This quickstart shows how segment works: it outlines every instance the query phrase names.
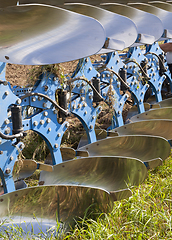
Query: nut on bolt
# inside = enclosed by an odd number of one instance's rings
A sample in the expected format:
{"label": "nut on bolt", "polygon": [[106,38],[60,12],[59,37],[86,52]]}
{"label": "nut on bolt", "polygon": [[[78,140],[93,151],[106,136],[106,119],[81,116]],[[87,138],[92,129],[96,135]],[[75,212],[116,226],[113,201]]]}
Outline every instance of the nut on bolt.
{"label": "nut on bolt", "polygon": [[6,168],[5,172],[6,174],[10,174],[11,173],[11,169],[10,168]]}

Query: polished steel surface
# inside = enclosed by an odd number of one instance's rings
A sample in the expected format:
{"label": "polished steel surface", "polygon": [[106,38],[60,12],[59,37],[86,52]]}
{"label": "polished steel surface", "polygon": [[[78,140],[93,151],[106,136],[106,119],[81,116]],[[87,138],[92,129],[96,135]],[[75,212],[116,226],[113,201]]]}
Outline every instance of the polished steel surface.
{"label": "polished steel surface", "polygon": [[164,108],[150,109],[150,110],[134,116],[129,120],[132,122],[137,122],[142,120],[157,119],[165,119],[172,120],[172,107],[162,107]]}
{"label": "polished steel surface", "polygon": [[147,175],[147,170],[144,164],[140,160],[132,158],[122,157],[115,157],[103,156],[101,157],[94,157],[84,158],[73,160],[67,161],[63,163],[54,166],[54,172],[50,173],[42,171],[40,174],[40,183],[45,185],[52,184],[70,184],[79,186],[79,185],[92,187],[96,187],[104,189],[110,192],[119,190],[124,189],[130,186],[137,185],[143,182]]}
{"label": "polished steel surface", "polygon": [[154,104],[153,105],[152,107],[154,108],[154,106],[159,105],[161,107],[172,107],[172,98],[167,98],[169,99],[165,99],[161,101]]}
{"label": "polished steel surface", "polygon": [[113,131],[117,133],[119,134],[117,135],[148,135],[159,136],[163,137],[168,140],[171,140],[172,138],[172,131],[170,131],[172,128],[172,122],[171,120],[167,120],[161,119],[162,120],[156,119],[152,119],[154,120],[147,120],[131,123],[125,125],[114,129]]}
{"label": "polished steel surface", "polygon": [[157,158],[162,158],[160,159],[165,160],[169,155],[171,151],[171,149],[170,145],[167,140],[161,137],[148,136],[142,135],[137,135],[131,136],[133,135],[127,136],[110,137],[85,146],[79,149],[88,151],[90,156],[124,156],[130,158],[137,158],[145,162],[149,161],[149,160]]}
{"label": "polished steel surface", "polygon": [[172,13],[168,11],[162,9],[149,4],[143,3],[133,3],[129,6],[131,6],[138,9],[142,10],[149,13],[153,14],[158,17],[161,21],[163,25],[163,27],[166,31],[166,36],[164,37],[168,38],[172,38],[172,27],[171,23],[172,19]]}
{"label": "polished steel surface", "polygon": [[29,5],[22,5],[0,9],[0,23],[1,21],[0,29],[1,33],[0,44],[0,61],[11,63],[31,65],[39,65],[50,64],[69,61],[85,57],[93,54],[99,51],[105,43],[105,34],[104,29],[100,23],[94,19],[69,11],[60,8],[38,4],[31,4]]}
{"label": "polished steel surface", "polygon": [[152,1],[150,2],[149,3],[149,4],[162,9],[167,11],[172,12],[172,5],[169,3],[161,1]]}
{"label": "polished steel surface", "polygon": [[19,3],[22,4],[36,4],[34,3],[38,4],[36,3],[40,4],[44,4],[54,6],[59,6],[63,5],[65,1],[63,0],[20,0]]}
{"label": "polished steel surface", "polygon": [[11,6],[15,6],[17,4],[18,0],[1,0],[0,3],[0,8],[3,8]]}
{"label": "polished steel surface", "polygon": [[142,11],[138,9],[133,8],[130,6],[120,4],[116,3],[105,3],[100,6],[105,9],[115,13],[120,14],[129,18],[134,22],[137,28],[137,31],[138,33],[144,35],[141,37],[141,41],[143,39],[146,41],[141,43],[143,43],[152,44],[162,36],[163,32],[163,27],[162,23],[159,18],[155,16],[152,14]]}
{"label": "polished steel surface", "polygon": [[21,162],[17,161],[15,162],[13,170],[13,178],[14,180],[27,178],[28,177],[32,175],[35,171],[37,169],[37,165],[36,161],[32,160],[28,160],[26,159],[24,160],[19,161]]}
{"label": "polished steel surface", "polygon": [[[107,137],[107,131],[103,129],[95,129],[96,139],[99,140],[103,139]],[[79,144],[78,145],[78,149],[82,147],[83,146],[87,145],[88,144],[88,140],[86,132],[81,138]]]}
{"label": "polished steel surface", "polygon": [[111,198],[115,201],[120,201],[120,200],[128,198],[132,196],[132,191],[129,189],[122,189],[124,190],[113,191],[115,192],[110,192]]}
{"label": "polished steel surface", "polygon": [[[130,118],[137,114],[138,114],[138,109],[137,105],[133,105],[135,106],[132,106],[129,110],[127,114],[126,120],[130,121]],[[150,104],[148,103],[144,103],[144,107],[145,111],[148,111],[150,108]]]}
{"label": "polished steel surface", "polygon": [[72,148],[65,147],[61,147],[60,149],[62,156],[63,161],[65,161],[75,158],[76,153],[74,149]]}
{"label": "polished steel surface", "polygon": [[162,165],[162,159],[160,158],[156,158],[158,159],[153,159],[148,161],[145,163],[147,167],[147,169],[153,169],[161,165]]}
{"label": "polished steel surface", "polygon": [[109,44],[108,42],[107,47],[108,49],[117,50],[122,50],[127,47],[131,46],[135,41],[137,38],[137,32],[135,24],[129,19],[125,17],[97,7],[91,5],[75,3],[73,4],[66,4],[64,5],[65,9],[95,18],[96,19],[102,24],[105,30],[106,36],[108,39],[109,37]]}
{"label": "polished steel surface", "polygon": [[37,162],[37,169],[46,171],[51,172],[53,171],[53,166],[51,165],[45,164],[41,162]]}
{"label": "polished steel surface", "polygon": [[1,220],[5,219],[11,222],[9,218],[11,218],[16,223],[21,224],[25,221],[30,228],[29,224],[35,226],[34,222],[37,222],[37,229],[33,232],[38,231],[45,230],[46,226],[52,227],[54,225],[59,221],[64,222],[71,225],[75,223],[74,218],[77,219],[77,217],[84,217],[85,211],[90,207],[89,212],[94,211],[103,212],[107,212],[112,209],[113,202],[111,197],[109,193],[101,189],[95,188],[91,188],[80,186],[69,186],[71,185],[55,186],[50,185],[46,186],[33,187],[20,190],[0,196],[0,212]]}

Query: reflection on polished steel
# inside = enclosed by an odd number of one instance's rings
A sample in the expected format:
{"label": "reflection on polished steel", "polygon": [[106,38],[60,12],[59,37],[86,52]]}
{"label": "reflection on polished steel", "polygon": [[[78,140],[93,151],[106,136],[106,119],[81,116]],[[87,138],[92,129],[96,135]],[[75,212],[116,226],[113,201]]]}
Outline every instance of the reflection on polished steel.
{"label": "reflection on polished steel", "polygon": [[111,196],[114,202],[115,201],[120,201],[120,200],[128,198],[132,196],[132,191],[129,189],[121,189],[123,190],[113,191],[115,192],[110,192]]}
{"label": "reflection on polished steel", "polygon": [[65,161],[75,158],[76,153],[74,152],[76,151],[72,148],[63,147],[61,148],[60,149],[63,161]]}
{"label": "reflection on polished steel", "polygon": [[[113,131],[119,135],[148,135],[159,136],[163,137],[168,140],[171,140],[172,138],[172,131],[170,131],[172,128],[172,122],[171,120],[167,120],[161,119],[162,120],[156,119],[152,119],[154,120],[146,120],[138,122],[130,123],[120,127],[114,129]],[[109,135],[110,137],[110,132],[112,131],[109,131]]]}
{"label": "reflection on polished steel", "polygon": [[172,98],[167,98],[169,99],[165,99],[152,105],[153,108],[157,106],[158,105],[161,107],[172,107]]}
{"label": "reflection on polished steel", "polygon": [[66,4],[64,5],[65,9],[71,10],[71,11],[75,12],[92,17],[98,20],[103,26],[105,30],[106,36],[109,39],[106,45],[106,48],[113,50],[122,50],[127,47],[131,46],[135,41],[137,38],[137,32],[135,24],[129,19],[125,17],[97,7],[91,5],[75,3],[73,4]]}
{"label": "reflection on polished steel", "polygon": [[14,165],[13,172],[13,177],[14,181],[18,179],[22,179],[26,178],[30,176],[34,173],[37,168],[37,164],[36,161],[32,160],[23,160],[21,161],[16,161]]}
{"label": "reflection on polished steel", "polygon": [[54,6],[60,6],[64,4],[64,0],[20,0],[20,2],[19,0],[20,4],[36,4],[34,3],[43,4]]}
{"label": "reflection on polished steel", "polygon": [[40,183],[45,185],[52,184],[67,184],[87,186],[92,187],[96,187],[104,189],[110,192],[120,190],[125,189],[129,186],[137,185],[143,182],[147,175],[147,170],[144,164],[140,160],[132,158],[122,157],[115,157],[104,156],[100,157],[94,157],[84,158],[73,160],[67,161],[63,163],[54,166],[54,172],[50,173],[42,171],[40,174]]}
{"label": "reflection on polished steel", "polygon": [[6,0],[1,0],[0,3],[0,8],[3,8],[11,6],[15,6],[17,4],[18,0],[8,0],[4,1]]}
{"label": "reflection on polished steel", "polygon": [[161,1],[154,1],[156,2],[151,1],[150,3],[149,1],[149,4],[162,9],[167,11],[172,12],[172,5],[170,3]]}
{"label": "reflection on polished steel", "polygon": [[[43,186],[28,188],[20,190],[0,196],[0,212],[1,220],[5,219],[10,221],[9,218],[13,219],[15,223],[21,224],[23,226],[25,222],[31,232],[32,223],[34,229],[34,233],[41,232],[42,229],[45,233],[46,227],[50,227],[55,226],[58,221],[64,222],[71,225],[75,223],[74,218],[80,217],[83,218],[85,214],[85,211],[89,209],[89,214],[92,210],[100,212],[107,212],[112,209],[113,203],[112,199],[109,193],[101,189],[84,187],[82,186],[72,186],[68,185],[58,186]],[[0,227],[2,228],[4,225]]]}
{"label": "reflection on polished steel", "polygon": [[90,156],[97,156],[95,155],[104,156],[123,156],[131,158],[137,158],[145,162],[149,161],[149,160],[157,158],[162,158],[160,159],[164,160],[169,156],[171,149],[170,145],[166,139],[159,137],[141,135],[137,135],[131,136],[133,135],[127,136],[122,136],[106,138],[106,139],[95,142],[96,143],[89,144],[79,149],[88,151]]}
{"label": "reflection on polished steel", "polygon": [[109,2],[101,5],[101,7],[107,10],[111,11],[115,13],[120,14],[129,18],[134,22],[137,28],[137,31],[140,35],[140,42],[146,44],[152,44],[162,36],[163,32],[163,27],[162,23],[159,18],[152,14],[142,11],[138,9],[133,8],[130,6],[120,4],[116,3],[109,3]]}
{"label": "reflection on polished steel", "polygon": [[161,165],[162,165],[162,159],[160,158],[156,158],[158,159],[153,159],[143,163],[147,164],[146,165],[147,169],[153,169]]}
{"label": "reflection on polished steel", "polygon": [[131,6],[133,7],[144,11],[155,15],[156,16],[162,21],[163,27],[165,31],[165,33],[164,37],[167,38],[172,38],[172,27],[171,23],[172,19],[172,13],[167,10],[162,9],[152,5],[146,3],[142,3],[136,2],[137,3],[132,3]]}
{"label": "reflection on polished steel", "polygon": [[102,25],[94,19],[56,7],[49,6],[38,4],[32,4],[30,5],[21,5],[13,7],[4,8],[0,12],[0,20],[1,24],[0,29],[1,33],[0,44],[0,61],[19,64],[34,65],[50,64],[69,61],[85,57],[93,54],[99,51],[105,43],[105,33]]}
{"label": "reflection on polished steel", "polygon": [[[107,134],[106,130],[102,129],[95,129],[96,137],[97,140],[99,140],[103,139],[107,137]],[[82,147],[83,146],[84,146],[88,144],[88,140],[86,132],[81,138],[79,144],[78,145],[78,149]]]}
{"label": "reflection on polished steel", "polygon": [[143,120],[154,119],[165,119],[172,120],[172,107],[166,107],[162,108],[152,109],[150,110],[134,116],[130,119],[131,122],[135,122]]}
{"label": "reflection on polished steel", "polygon": [[[138,109],[137,105],[133,105],[135,106],[132,106],[129,110],[127,114],[127,119],[125,120],[131,121],[129,119],[135,115],[138,114]],[[148,103],[144,103],[144,107],[145,111],[148,111],[150,108],[150,104]]]}

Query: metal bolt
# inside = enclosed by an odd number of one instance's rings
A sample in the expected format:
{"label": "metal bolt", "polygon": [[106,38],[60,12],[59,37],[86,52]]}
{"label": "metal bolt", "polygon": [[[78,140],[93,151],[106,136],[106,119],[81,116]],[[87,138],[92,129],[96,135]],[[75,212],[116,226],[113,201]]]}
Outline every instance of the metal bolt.
{"label": "metal bolt", "polygon": [[56,81],[57,78],[55,77],[53,77],[53,81]]}
{"label": "metal bolt", "polygon": [[9,134],[11,129],[9,128],[8,127],[5,131],[5,134]]}
{"label": "metal bolt", "polygon": [[56,110],[54,110],[53,113],[56,114],[59,112]]}
{"label": "metal bolt", "polygon": [[93,89],[89,88],[88,91],[91,92],[92,90]]}
{"label": "metal bolt", "polygon": [[8,91],[5,91],[5,94],[6,96],[10,94],[9,93]]}
{"label": "metal bolt", "polygon": [[12,155],[10,158],[10,162],[11,161],[14,159]]}
{"label": "metal bolt", "polygon": [[92,69],[92,67],[89,67],[89,71],[93,70]]}
{"label": "metal bolt", "polygon": [[3,151],[0,151],[1,156],[3,153]]}
{"label": "metal bolt", "polygon": [[69,123],[66,123],[65,126],[67,129],[69,127]]}
{"label": "metal bolt", "polygon": [[87,112],[87,111],[85,111],[84,113],[86,116]]}
{"label": "metal bolt", "polygon": [[47,118],[46,122],[49,123],[51,122],[51,119],[49,118]]}
{"label": "metal bolt", "polygon": [[100,77],[100,73],[98,73],[97,72],[96,77]]}
{"label": "metal bolt", "polygon": [[62,134],[58,133],[57,136],[60,137],[61,135]]}
{"label": "metal bolt", "polygon": [[56,143],[54,146],[54,148],[58,148],[59,145]]}
{"label": "metal bolt", "polygon": [[79,88],[80,86],[79,82],[78,84],[77,82],[76,87]]}
{"label": "metal bolt", "polygon": [[83,88],[82,90],[81,88],[80,93],[83,94],[84,92]]}
{"label": "metal bolt", "polygon": [[90,125],[90,129],[93,129],[93,125]]}
{"label": "metal bolt", "polygon": [[88,58],[87,59],[86,57],[85,62],[88,62]]}
{"label": "metal bolt", "polygon": [[49,115],[48,114],[48,112],[46,111],[42,114],[45,116]]}
{"label": "metal bolt", "polygon": [[111,66],[111,69],[113,69],[113,66]]}
{"label": "metal bolt", "polygon": [[40,124],[43,125],[44,124],[44,120],[40,120]]}
{"label": "metal bolt", "polygon": [[38,98],[39,102],[40,101],[43,99],[40,95]]}
{"label": "metal bolt", "polygon": [[85,82],[82,82],[81,86],[84,87],[85,86]]}
{"label": "metal bolt", "polygon": [[116,62],[118,65],[119,61],[118,58]]}
{"label": "metal bolt", "polygon": [[35,120],[33,123],[34,126],[37,126],[38,124],[37,120],[36,122]]}
{"label": "metal bolt", "polygon": [[47,104],[45,103],[44,102],[42,106],[45,108],[47,107]]}
{"label": "metal bolt", "polygon": [[99,110],[100,111],[102,111],[102,107],[100,105]]}
{"label": "metal bolt", "polygon": [[21,104],[21,99],[17,99],[16,103],[19,104]]}
{"label": "metal bolt", "polygon": [[108,72],[106,75],[108,78],[110,76]]}
{"label": "metal bolt", "polygon": [[92,116],[93,121],[96,117],[94,116]]}
{"label": "metal bolt", "polygon": [[6,125],[10,123],[9,119],[5,119],[4,123],[6,124]]}
{"label": "metal bolt", "polygon": [[76,105],[73,105],[73,110],[75,110],[76,109]]}
{"label": "metal bolt", "polygon": [[34,98],[33,96],[31,100],[33,101],[31,102],[33,102],[37,101],[36,100],[35,96]]}
{"label": "metal bolt", "polygon": [[10,174],[11,170],[10,168],[6,168],[5,172],[6,174]]}
{"label": "metal bolt", "polygon": [[106,96],[106,93],[103,93],[103,96]]}
{"label": "metal bolt", "polygon": [[105,74],[102,74],[102,78],[106,77],[105,76]]}
{"label": "metal bolt", "polygon": [[48,128],[49,133],[51,130],[51,128]]}
{"label": "metal bolt", "polygon": [[81,108],[81,104],[78,104],[78,108]]}
{"label": "metal bolt", "polygon": [[83,106],[84,107],[88,106],[87,105],[84,101]]}
{"label": "metal bolt", "polygon": [[90,101],[92,98],[92,96],[90,94],[89,97]]}
{"label": "metal bolt", "polygon": [[83,97],[81,97],[81,101],[84,101],[86,99]]}

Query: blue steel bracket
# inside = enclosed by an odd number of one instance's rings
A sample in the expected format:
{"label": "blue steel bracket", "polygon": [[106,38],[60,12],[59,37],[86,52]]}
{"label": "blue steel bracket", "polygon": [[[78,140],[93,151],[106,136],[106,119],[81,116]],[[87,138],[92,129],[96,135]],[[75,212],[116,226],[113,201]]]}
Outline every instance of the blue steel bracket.
{"label": "blue steel bracket", "polygon": [[[50,74],[49,72],[45,73],[44,72],[42,79],[37,81],[36,85],[38,86],[34,89],[33,93],[40,93],[45,95],[52,99],[53,101],[57,100],[55,98],[55,94],[57,89],[60,88],[60,84],[57,78],[55,78],[54,74]],[[45,98],[37,96],[30,96],[32,97],[28,97],[22,100],[21,106],[29,106],[42,109],[52,108],[52,103],[45,99]],[[23,95],[22,93],[21,97]]]}
{"label": "blue steel bracket", "polygon": [[40,112],[42,113],[37,114],[30,119],[27,119],[23,120],[23,127],[25,131],[28,130],[32,130],[38,133],[43,139],[46,143],[50,151],[52,159],[54,165],[58,164],[62,162],[62,158],[60,150],[60,146],[63,135],[69,125],[69,123],[65,121],[61,124],[60,125],[57,121],[57,116],[52,109],[47,109],[47,110]]}
{"label": "blue steel bracket", "polygon": [[[154,68],[157,73],[159,73],[159,66],[158,61],[159,63],[158,57],[155,55],[159,55],[163,53],[164,55],[164,53],[159,46],[159,44],[158,43],[154,43],[153,45],[147,47],[146,50],[147,54],[149,51],[151,54],[148,54],[146,56],[149,62],[150,66]],[[170,87],[171,93],[172,91],[172,81],[171,76],[167,62],[165,61],[164,65],[166,69],[166,72],[164,73],[164,77],[161,82],[160,85],[162,85],[164,80],[168,79],[167,80],[168,82]],[[156,75],[155,77],[154,81],[156,79]],[[159,101],[158,98],[157,101]],[[161,87],[162,89],[162,86]]]}
{"label": "blue steel bracket", "polygon": [[100,78],[102,82],[107,83],[109,83],[109,85],[104,84],[101,89],[101,94],[106,101],[108,102],[112,101],[111,102],[113,106],[114,112],[112,112],[113,115],[112,120],[112,124],[108,129],[108,130],[124,125],[122,114],[123,108],[126,101],[129,96],[127,94],[121,95],[120,92],[120,88],[121,84],[117,79],[116,75],[113,74],[108,71],[103,71]]}
{"label": "blue steel bracket", "polygon": [[69,108],[71,109],[71,113],[73,113],[81,122],[85,130],[87,135],[88,143],[92,143],[96,141],[95,126],[96,121],[97,117],[101,111],[101,106],[95,107],[93,107],[92,96],[91,92],[88,91],[86,95],[82,95],[74,100],[70,103]]}
{"label": "blue steel bracket", "polygon": [[4,192],[5,193],[7,193],[15,191],[15,187],[12,174],[13,172],[13,168],[19,154],[22,150],[24,148],[24,144],[21,142],[20,142],[15,145],[14,142],[10,141],[3,141],[0,145],[0,176],[3,184]]}
{"label": "blue steel bracket", "polygon": [[[151,86],[157,100],[157,101],[161,101],[162,100],[161,91],[162,85],[165,79],[165,76],[160,77],[162,76],[159,75],[159,69],[157,69],[157,64],[150,64],[150,60],[148,63],[149,69],[148,67],[147,75],[148,75],[150,79],[148,80],[148,84]],[[140,65],[141,61],[142,61],[146,59],[148,60],[147,56],[146,54],[146,58],[139,47],[133,47],[135,48],[130,48],[128,55],[129,57],[130,55],[130,59],[135,61],[139,63]],[[129,69],[127,70],[129,74],[136,74],[136,69],[138,69],[135,64],[135,69],[131,68],[127,68]],[[152,59],[152,54],[151,57]],[[133,65],[134,67],[134,64]]]}

